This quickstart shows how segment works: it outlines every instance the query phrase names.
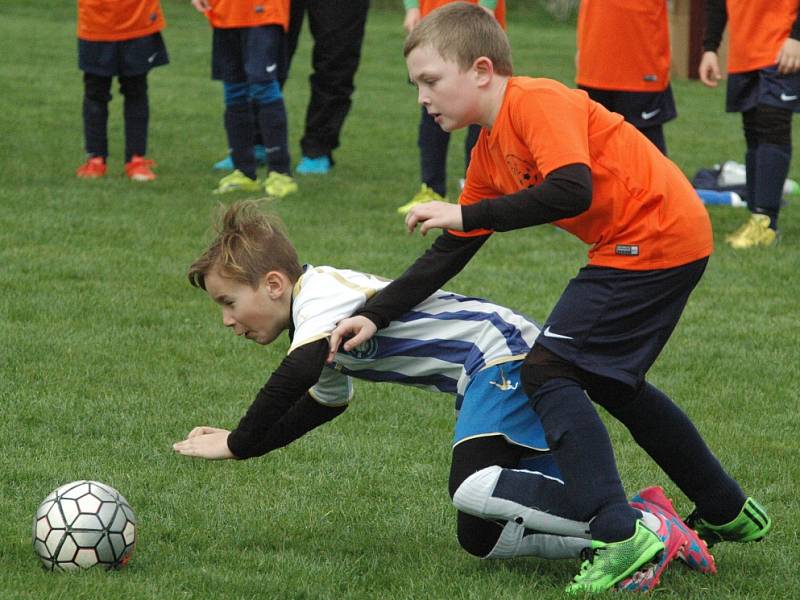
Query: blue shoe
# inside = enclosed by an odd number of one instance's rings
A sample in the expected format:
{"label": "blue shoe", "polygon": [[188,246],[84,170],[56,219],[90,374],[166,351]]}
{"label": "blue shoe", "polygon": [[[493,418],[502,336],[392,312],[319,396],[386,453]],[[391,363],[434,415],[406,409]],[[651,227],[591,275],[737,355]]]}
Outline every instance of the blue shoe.
{"label": "blue shoe", "polygon": [[213,170],[232,171],[235,169],[233,163],[230,153],[225,158],[215,163],[212,168]]}
{"label": "blue shoe", "polygon": [[329,156],[324,156],[313,158],[303,156],[295,171],[299,174],[326,174],[330,171],[331,163]]}

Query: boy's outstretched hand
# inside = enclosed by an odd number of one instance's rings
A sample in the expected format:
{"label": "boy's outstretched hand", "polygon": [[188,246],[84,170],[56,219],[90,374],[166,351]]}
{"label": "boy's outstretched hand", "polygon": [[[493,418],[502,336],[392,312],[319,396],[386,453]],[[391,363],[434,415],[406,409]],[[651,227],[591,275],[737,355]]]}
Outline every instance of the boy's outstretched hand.
{"label": "boy's outstretched hand", "polygon": [[420,234],[425,235],[431,228],[449,229],[463,231],[463,222],[460,204],[454,204],[437,201],[414,205],[405,217],[405,222],[409,233],[412,233],[418,224],[420,225]]}
{"label": "boy's outstretched hand", "polygon": [[326,360],[329,363],[333,362],[335,355],[344,339],[348,339],[344,344],[344,350],[349,351],[367,341],[376,333],[377,329],[376,325],[368,318],[361,316],[353,316],[340,321],[332,332],[329,341],[329,353]]}
{"label": "boy's outstretched hand", "polygon": [[173,449],[177,452],[183,455],[208,459],[212,460],[225,459],[231,459],[235,457],[227,445],[227,439],[230,432],[225,429],[204,426],[194,428],[190,433],[185,440],[173,444]]}

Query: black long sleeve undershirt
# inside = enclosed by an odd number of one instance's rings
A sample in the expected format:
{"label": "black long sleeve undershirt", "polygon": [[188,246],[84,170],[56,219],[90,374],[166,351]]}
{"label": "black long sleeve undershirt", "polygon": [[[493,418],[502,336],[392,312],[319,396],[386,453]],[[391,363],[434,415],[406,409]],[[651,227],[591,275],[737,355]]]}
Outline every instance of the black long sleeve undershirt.
{"label": "black long sleeve undershirt", "polygon": [[333,407],[320,404],[308,394],[308,390],[318,381],[326,360],[328,349],[327,339],[322,339],[299,347],[286,356],[262,388],[235,430],[227,438],[228,447],[235,456],[241,459],[259,456],[286,445],[313,429],[344,412],[345,406]]}
{"label": "black long sleeve undershirt", "polygon": [[[574,164],[554,170],[540,185],[506,196],[484,200],[469,206],[461,206],[464,230],[485,229],[502,231],[545,223],[574,216],[588,209],[591,201],[591,171],[586,165]],[[438,237],[429,250],[413,263],[406,272],[369,300],[357,314],[369,318],[380,329],[421,302],[444,285],[462,269],[488,238],[490,234],[464,238],[445,232]]]}
{"label": "black long sleeve undershirt", "polygon": [[[722,36],[728,20],[727,9],[725,0],[706,0],[705,5],[705,15],[706,21],[703,42],[703,47],[704,51],[717,52],[722,39]],[[789,37],[796,40],[800,40],[800,9],[799,9]]]}
{"label": "black long sleeve undershirt", "polygon": [[575,216],[587,210],[591,204],[592,190],[591,172],[588,166],[581,164],[571,164],[552,171],[543,182],[536,186],[524,189],[509,195],[483,200],[474,204],[462,206],[463,230],[488,229],[496,231],[506,231],[553,222],[558,220]]}
{"label": "black long sleeve undershirt", "polygon": [[485,242],[490,234],[471,237],[458,237],[446,231],[436,239],[431,247],[406,270],[406,272],[368,300],[364,307],[355,314],[365,316],[374,322],[379,329],[386,327],[390,322],[415,306],[431,295],[459,272]]}

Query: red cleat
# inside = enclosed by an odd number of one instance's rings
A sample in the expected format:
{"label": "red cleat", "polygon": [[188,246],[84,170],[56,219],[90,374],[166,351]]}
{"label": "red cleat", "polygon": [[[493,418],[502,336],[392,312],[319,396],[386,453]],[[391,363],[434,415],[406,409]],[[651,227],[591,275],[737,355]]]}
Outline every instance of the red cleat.
{"label": "red cleat", "polygon": [[107,169],[104,157],[89,157],[86,162],[77,169],[76,173],[77,177],[82,178],[93,179],[103,177],[105,174]]}
{"label": "red cleat", "polygon": [[151,168],[155,166],[155,162],[138,155],[134,155],[129,162],[125,163],[125,173],[131,180],[144,182],[156,179],[156,175]]}

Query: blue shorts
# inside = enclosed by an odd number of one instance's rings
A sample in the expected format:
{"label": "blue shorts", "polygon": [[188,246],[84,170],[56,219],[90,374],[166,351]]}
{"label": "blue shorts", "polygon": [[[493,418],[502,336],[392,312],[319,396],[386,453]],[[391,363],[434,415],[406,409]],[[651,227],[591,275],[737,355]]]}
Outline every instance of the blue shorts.
{"label": "blue shorts", "polygon": [[276,25],[265,25],[256,27],[224,29],[214,28],[212,44],[212,79],[232,83],[256,83],[285,78],[286,65],[285,38],[283,27]]}
{"label": "blue shorts", "polygon": [[608,90],[579,86],[582,90],[586,91],[591,99],[601,104],[607,109],[622,115],[630,123],[638,129],[644,129],[665,123],[677,117],[677,112],[671,87],[669,84],[664,91],[658,92],[639,92]]}
{"label": "blue shorts", "polygon": [[520,370],[523,360],[500,364],[485,368],[473,377],[464,394],[457,403],[457,416],[453,446],[467,439],[495,435],[502,435],[511,443],[538,451],[547,451],[548,447],[541,424],[531,405],[520,381]]}
{"label": "blue shorts", "polygon": [[763,69],[741,73],[730,74],[728,78],[726,96],[726,112],[745,112],[754,108],[758,105],[766,105],[790,110],[794,112],[800,112],[800,72],[789,75],[778,74],[776,66]]}
{"label": "blue shorts", "polygon": [[143,37],[128,40],[107,42],[78,39],[78,62],[80,70],[90,74],[107,77],[120,76],[127,77],[145,74],[155,67],[168,64],[169,60],[166,47],[160,31]]}
{"label": "blue shorts", "polygon": [[690,294],[700,279],[709,259],[704,258],[681,266],[658,270],[635,271],[589,266],[582,268],[576,277],[570,281],[547,320],[536,342],[568,362],[588,372],[613,379],[634,387],[639,385],[666,343],[678,322]]}

